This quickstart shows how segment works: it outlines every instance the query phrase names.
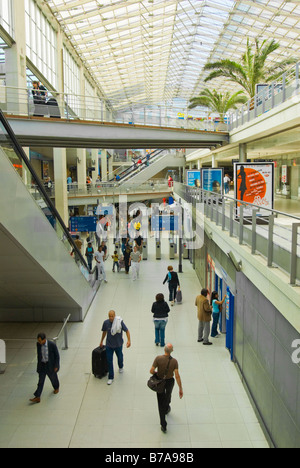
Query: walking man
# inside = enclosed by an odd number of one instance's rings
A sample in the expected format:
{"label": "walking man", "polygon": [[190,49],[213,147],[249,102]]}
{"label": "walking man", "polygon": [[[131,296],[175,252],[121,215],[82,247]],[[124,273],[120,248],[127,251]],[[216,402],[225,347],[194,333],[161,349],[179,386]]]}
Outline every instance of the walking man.
{"label": "walking man", "polygon": [[207,296],[208,296],[208,290],[202,288],[201,295],[197,296],[195,303],[197,310],[199,323],[198,330],[198,342],[203,342],[203,345],[213,345],[209,340],[210,327],[210,323],[212,319],[212,307],[209,303]]}
{"label": "walking man", "polygon": [[98,272],[98,281],[102,275],[105,284],[107,281],[104,263],[105,257],[105,253],[102,246],[101,245],[95,255],[95,259],[97,264]]}
{"label": "walking man", "polygon": [[45,333],[39,333],[37,337],[37,372],[39,375],[39,379],[37,389],[34,394],[34,398],[29,400],[33,403],[40,403],[41,396],[43,389],[46,377],[47,375],[50,380],[54,389],[54,394],[58,394],[60,385],[57,374],[59,370],[60,366],[60,358],[58,350],[56,344],[48,340],[47,339]]}
{"label": "walking man", "polygon": [[167,433],[167,428],[166,415],[170,413],[171,409],[170,405],[171,401],[172,393],[174,386],[175,382],[174,377],[174,373],[179,389],[179,396],[181,400],[183,397],[183,392],[181,380],[178,369],[178,362],[176,359],[172,358],[171,354],[173,351],[173,345],[169,343],[164,347],[165,354],[161,356],[157,356],[149,372],[153,375],[155,374],[157,368],[157,374],[159,379],[163,379],[167,370],[166,379],[166,384],[163,393],[157,393],[158,408],[159,412],[161,428],[162,432]]}
{"label": "walking man", "polygon": [[106,344],[106,352],[108,364],[109,372],[108,380],[107,384],[110,385],[113,383],[114,377],[113,357],[115,352],[118,359],[119,372],[123,373],[124,364],[123,351],[123,332],[125,332],[127,336],[127,348],[131,347],[131,342],[130,333],[128,329],[124,323],[121,317],[117,316],[115,312],[111,310],[109,313],[109,317],[108,320],[104,321],[102,329],[102,336],[100,344],[100,349],[105,345],[103,345],[105,337],[107,337]]}
{"label": "walking man", "polygon": [[137,246],[135,246],[133,252],[131,252],[130,261],[132,269],[132,278],[134,282],[139,276],[140,267],[140,263],[142,258],[140,253],[138,250]]}

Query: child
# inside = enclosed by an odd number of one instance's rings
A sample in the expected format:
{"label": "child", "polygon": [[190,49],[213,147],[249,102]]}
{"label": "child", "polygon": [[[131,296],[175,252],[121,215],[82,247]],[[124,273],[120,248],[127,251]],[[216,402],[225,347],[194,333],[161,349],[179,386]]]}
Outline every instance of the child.
{"label": "child", "polygon": [[112,257],[114,264],[113,262],[113,267],[112,271],[115,272],[115,266],[117,266],[118,273],[120,270],[119,261],[119,257],[117,251],[114,251],[114,255],[112,255]]}

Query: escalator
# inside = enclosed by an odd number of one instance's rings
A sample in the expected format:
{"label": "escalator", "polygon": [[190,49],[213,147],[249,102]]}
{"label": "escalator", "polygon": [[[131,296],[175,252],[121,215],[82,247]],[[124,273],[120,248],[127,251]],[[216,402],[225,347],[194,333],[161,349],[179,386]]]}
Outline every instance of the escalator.
{"label": "escalator", "polygon": [[[4,116],[0,110],[0,322],[52,322],[61,321],[71,313],[71,321],[82,321],[88,310],[99,287],[95,271],[90,271],[86,262],[50,199],[46,188],[41,182]],[[31,184],[35,186],[34,194],[30,192]]]}
{"label": "escalator", "polygon": [[119,174],[120,178],[119,185],[135,185],[139,186],[155,176],[166,168],[171,168],[185,167],[185,159],[182,155],[178,156],[175,151],[158,149],[151,153],[149,159],[146,156],[141,159],[141,164],[136,164]]}

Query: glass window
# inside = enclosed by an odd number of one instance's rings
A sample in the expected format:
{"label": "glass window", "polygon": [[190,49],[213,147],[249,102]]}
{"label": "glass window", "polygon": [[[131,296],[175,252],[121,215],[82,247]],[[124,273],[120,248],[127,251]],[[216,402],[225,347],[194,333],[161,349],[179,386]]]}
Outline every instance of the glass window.
{"label": "glass window", "polygon": [[56,33],[42,12],[33,0],[25,0],[26,44],[27,56],[52,85],[55,90],[57,87],[57,46]]}

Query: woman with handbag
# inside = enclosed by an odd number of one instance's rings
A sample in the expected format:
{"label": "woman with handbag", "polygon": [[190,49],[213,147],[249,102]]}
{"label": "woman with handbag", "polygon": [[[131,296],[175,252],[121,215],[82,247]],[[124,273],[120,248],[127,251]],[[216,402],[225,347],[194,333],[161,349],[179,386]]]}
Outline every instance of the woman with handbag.
{"label": "woman with handbag", "polygon": [[156,302],[153,303],[152,308],[153,318],[155,329],[155,344],[158,346],[165,347],[165,329],[168,322],[168,313],[171,311],[167,303],[164,299],[164,294],[157,294],[156,298]]}
{"label": "woman with handbag", "polygon": [[163,283],[164,285],[167,281],[168,282],[169,290],[169,301],[171,302],[171,306],[174,306],[176,298],[177,292],[177,288],[180,288],[180,284],[178,276],[178,274],[174,271],[172,266],[168,266],[168,273]]}
{"label": "woman with handbag", "polygon": [[157,395],[158,407],[159,411],[161,428],[162,432],[167,433],[167,428],[166,416],[171,410],[170,404],[171,402],[172,392],[175,384],[174,375],[179,388],[179,396],[181,400],[183,397],[183,392],[181,380],[178,369],[178,361],[171,356],[173,349],[172,344],[168,344],[164,347],[165,354],[161,356],[157,356],[150,370],[152,376],[156,375],[159,380],[164,380],[165,382],[162,389],[159,389],[159,394],[156,388]]}

